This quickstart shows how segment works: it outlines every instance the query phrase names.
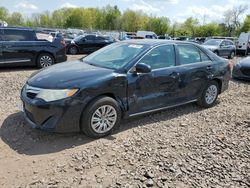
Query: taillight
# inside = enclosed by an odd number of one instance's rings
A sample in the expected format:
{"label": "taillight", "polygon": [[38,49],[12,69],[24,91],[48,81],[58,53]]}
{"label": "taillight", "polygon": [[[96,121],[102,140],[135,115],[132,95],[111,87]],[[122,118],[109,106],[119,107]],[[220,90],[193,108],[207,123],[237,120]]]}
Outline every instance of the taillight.
{"label": "taillight", "polygon": [[61,39],[61,43],[65,48],[66,44],[64,39]]}

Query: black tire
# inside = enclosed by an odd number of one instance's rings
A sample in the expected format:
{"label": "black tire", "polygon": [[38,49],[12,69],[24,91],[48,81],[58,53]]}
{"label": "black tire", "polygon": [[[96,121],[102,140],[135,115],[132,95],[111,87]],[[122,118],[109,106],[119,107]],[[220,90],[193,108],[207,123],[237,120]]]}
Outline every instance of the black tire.
{"label": "black tire", "polygon": [[47,53],[44,53],[40,54],[37,58],[37,67],[39,68],[43,68],[53,65],[55,62],[54,58],[51,54]]}
{"label": "black tire", "polygon": [[[202,107],[207,108],[214,106],[214,105],[216,102],[219,92],[219,86],[218,82],[214,81],[210,81],[207,85],[202,93],[202,94],[197,103]],[[211,96],[210,100],[211,99],[210,101],[208,95],[209,95],[209,91],[211,91],[213,93],[213,89],[217,90],[215,91],[214,92],[215,92],[213,98]]]}
{"label": "black tire", "polygon": [[74,55],[78,54],[78,48],[75,46],[70,46],[68,50],[69,54]]}
{"label": "black tire", "polygon": [[235,55],[235,52],[233,50],[228,57],[228,59],[233,59]]}
{"label": "black tire", "polygon": [[[113,132],[119,123],[121,118],[121,110],[119,105],[116,100],[112,98],[103,96],[98,98],[91,102],[88,106],[83,112],[81,120],[81,129],[88,137],[95,138],[101,138],[107,136]],[[92,124],[92,120],[94,123],[95,121],[94,118],[97,119],[102,119],[102,120],[96,122],[98,122],[102,121],[102,122],[98,127],[98,123],[96,123],[97,127],[99,128],[103,126],[103,124],[108,125],[107,122],[105,124],[103,121],[107,121],[111,122],[109,120],[105,119],[106,118],[105,115],[101,115],[104,116],[100,118],[96,118],[98,116],[96,112],[102,107],[104,107],[104,106],[112,108],[112,110],[115,110],[116,114],[116,120],[115,120],[113,125],[109,127],[105,127],[108,129],[104,132],[99,132],[93,128],[94,124]],[[109,117],[114,118],[114,115],[113,117],[109,116]],[[105,120],[104,120],[102,118],[104,118]],[[102,131],[101,128],[100,131]]]}

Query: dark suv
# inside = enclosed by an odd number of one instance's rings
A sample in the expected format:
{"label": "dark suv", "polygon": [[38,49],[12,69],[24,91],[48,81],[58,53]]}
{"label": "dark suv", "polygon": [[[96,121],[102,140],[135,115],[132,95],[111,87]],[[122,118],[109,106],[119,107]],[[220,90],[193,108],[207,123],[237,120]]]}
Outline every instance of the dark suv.
{"label": "dark suv", "polygon": [[46,67],[52,65],[56,63],[62,62],[67,60],[66,51],[66,46],[64,40],[60,34],[58,34],[53,37],[47,34],[40,34],[41,38],[39,40],[38,35],[34,29],[28,28],[14,28],[6,27],[4,28],[0,28],[0,67],[25,66],[37,66],[40,68]]}

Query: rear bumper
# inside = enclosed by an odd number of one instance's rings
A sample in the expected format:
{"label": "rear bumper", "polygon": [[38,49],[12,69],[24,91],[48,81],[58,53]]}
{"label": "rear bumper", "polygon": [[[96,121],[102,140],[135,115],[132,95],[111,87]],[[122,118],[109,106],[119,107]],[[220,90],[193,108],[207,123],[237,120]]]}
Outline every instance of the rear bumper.
{"label": "rear bumper", "polygon": [[56,63],[64,62],[67,61],[67,57],[64,53],[64,55],[58,55],[56,58]]}

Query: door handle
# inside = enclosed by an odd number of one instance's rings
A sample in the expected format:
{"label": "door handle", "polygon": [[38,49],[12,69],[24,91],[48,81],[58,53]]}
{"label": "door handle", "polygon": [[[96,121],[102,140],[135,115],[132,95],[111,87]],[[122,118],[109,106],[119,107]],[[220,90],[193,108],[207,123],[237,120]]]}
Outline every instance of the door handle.
{"label": "door handle", "polygon": [[212,68],[212,66],[210,64],[208,67],[207,65],[207,70],[211,70]]}
{"label": "door handle", "polygon": [[170,77],[174,79],[175,79],[179,78],[180,74],[181,73],[175,72],[174,72],[170,74]]}
{"label": "door handle", "polygon": [[3,47],[7,48],[11,48],[13,46],[9,45],[6,45]]}

